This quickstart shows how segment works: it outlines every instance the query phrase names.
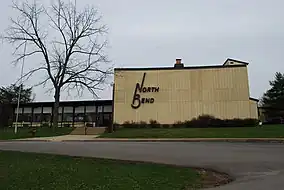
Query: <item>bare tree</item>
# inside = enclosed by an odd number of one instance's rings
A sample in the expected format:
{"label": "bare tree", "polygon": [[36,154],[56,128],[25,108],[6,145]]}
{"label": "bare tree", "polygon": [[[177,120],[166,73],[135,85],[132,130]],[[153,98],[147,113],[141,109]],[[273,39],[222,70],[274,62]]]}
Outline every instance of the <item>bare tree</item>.
{"label": "bare tree", "polygon": [[[36,73],[40,72],[44,73],[46,77],[34,85],[46,85],[49,81],[52,85],[54,94],[53,126],[55,129],[58,125],[58,111],[61,91],[66,90],[68,92],[73,89],[77,89],[78,94],[82,94],[84,89],[86,89],[97,97],[97,91],[102,90],[108,76],[112,74],[112,67],[106,64],[110,62],[104,52],[107,42],[103,35],[107,33],[107,26],[100,24],[101,18],[96,9],[88,6],[81,11],[78,11],[75,4],[69,3],[65,3],[61,0],[57,0],[56,4],[52,4],[48,7],[41,5],[36,2],[32,3],[26,2],[19,4],[13,2],[13,7],[20,15],[15,19],[11,19],[11,25],[7,30],[5,34],[2,38],[15,46],[15,52],[13,53],[16,57],[14,62],[17,63],[21,60],[27,57],[35,56],[39,54],[42,60],[36,68],[30,70],[23,75],[24,80],[28,79]],[[29,50],[23,53],[22,49],[26,44]]]}

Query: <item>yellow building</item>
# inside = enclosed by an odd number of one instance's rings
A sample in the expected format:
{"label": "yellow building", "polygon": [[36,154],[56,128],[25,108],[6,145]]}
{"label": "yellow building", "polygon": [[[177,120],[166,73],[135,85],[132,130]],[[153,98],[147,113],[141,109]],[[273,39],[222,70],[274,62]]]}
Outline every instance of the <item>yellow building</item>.
{"label": "yellow building", "polygon": [[248,63],[231,59],[227,59],[223,65],[209,66],[186,67],[181,61],[181,59],[177,59],[173,67],[147,68],[115,68],[113,111],[114,109],[114,122],[120,124],[129,121],[137,122],[155,120],[162,124],[172,124],[179,121],[189,120],[204,114],[208,114],[222,119],[243,118],[258,118],[257,100],[250,97],[247,66],[248,68]]}

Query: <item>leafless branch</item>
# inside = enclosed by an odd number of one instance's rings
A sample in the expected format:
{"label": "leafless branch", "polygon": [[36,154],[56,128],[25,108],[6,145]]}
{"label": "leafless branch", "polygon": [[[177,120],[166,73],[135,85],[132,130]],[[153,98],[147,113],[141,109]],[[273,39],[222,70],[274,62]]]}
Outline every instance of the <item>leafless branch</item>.
{"label": "leafless branch", "polygon": [[[23,78],[28,79],[35,73],[41,70],[45,72],[46,76],[43,80],[39,81],[35,86],[43,85],[44,86],[51,82],[54,92],[55,104],[58,105],[61,90],[69,91],[76,89],[78,94],[82,95],[83,91],[87,90],[95,96],[98,96],[98,91],[103,90],[103,87],[107,80],[108,76],[113,75],[112,66],[107,65],[110,63],[104,49],[107,49],[107,42],[103,36],[108,33],[106,25],[101,24],[101,17],[96,9],[92,7],[87,7],[82,10],[77,10],[77,7],[70,2],[66,3],[62,0],[57,0],[57,2],[46,8],[35,1],[35,3],[30,3],[26,0],[19,4],[13,2],[13,9],[20,13],[19,17],[11,19],[11,23],[2,39],[16,46],[13,54],[15,57],[14,64],[25,58],[32,57],[36,55],[41,55],[38,64],[44,61],[44,65],[38,65],[24,75]],[[28,52],[23,52],[23,45],[26,43]]]}
{"label": "leafless branch", "polygon": [[41,51],[35,50],[36,51],[31,51],[33,52],[19,54],[19,56],[12,62],[16,64],[17,63],[24,58],[27,57],[31,56],[38,53],[41,53]]}
{"label": "leafless branch", "polygon": [[16,81],[16,84],[20,82],[18,81],[25,81],[32,77],[35,73],[41,70],[46,70],[46,68],[44,67],[38,67],[40,68],[33,69],[26,73]]}

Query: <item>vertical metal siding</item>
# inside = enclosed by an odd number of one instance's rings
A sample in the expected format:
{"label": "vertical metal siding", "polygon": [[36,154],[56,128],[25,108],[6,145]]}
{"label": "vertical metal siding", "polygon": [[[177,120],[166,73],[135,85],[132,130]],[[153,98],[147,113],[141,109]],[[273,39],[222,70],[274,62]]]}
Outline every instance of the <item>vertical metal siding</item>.
{"label": "vertical metal siding", "polygon": [[[246,67],[229,67],[227,68],[198,69],[190,70],[186,69],[182,70],[158,70],[136,71],[118,71],[115,77],[115,95],[114,99],[115,109],[114,116],[115,122],[122,123],[126,121],[136,121],[134,122],[144,121],[148,122],[151,118],[161,123],[172,123],[179,121],[189,120],[202,114],[209,114],[221,118],[241,118],[256,117],[252,113],[252,109],[256,109],[250,104],[249,97],[248,79]],[[142,93],[141,96],[146,97],[151,97],[155,98],[154,104],[142,104],[141,107],[135,110],[131,106],[134,91],[137,82],[141,83],[143,72],[147,73],[145,80],[144,86],[158,86],[160,90],[157,92]]]}

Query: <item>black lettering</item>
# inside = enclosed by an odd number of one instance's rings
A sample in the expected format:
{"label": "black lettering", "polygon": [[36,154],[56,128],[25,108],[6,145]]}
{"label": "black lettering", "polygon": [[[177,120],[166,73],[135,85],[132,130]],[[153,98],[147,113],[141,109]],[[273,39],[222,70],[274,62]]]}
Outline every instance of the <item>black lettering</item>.
{"label": "black lettering", "polygon": [[133,96],[132,104],[131,105],[133,109],[136,109],[140,107],[142,102],[142,104],[147,103],[154,103],[155,99],[153,98],[141,98],[140,94],[138,93],[155,92],[159,92],[159,87],[144,87],[144,84],[146,73],[144,73],[143,76],[141,84],[137,83],[136,84],[135,90]]}
{"label": "black lettering", "polygon": [[155,90],[155,92],[159,92],[159,87],[156,87]]}
{"label": "black lettering", "polygon": [[138,83],[137,82],[134,94],[138,93],[137,92],[137,89],[141,94],[143,89],[145,79],[146,73],[144,73],[143,76],[142,80],[141,85]]}
{"label": "black lettering", "polygon": [[[137,94],[137,90],[138,91],[141,93],[143,87],[146,74],[145,72],[142,79],[141,86],[138,82],[136,85],[135,90],[133,96],[132,104],[131,105],[133,109],[135,109],[139,108],[141,104],[140,96],[141,95]],[[138,102],[137,103],[137,104],[134,103]]]}
{"label": "black lettering", "polygon": [[141,87],[139,83],[136,83],[136,85],[135,92],[139,91],[141,94],[142,90],[142,85]]}
{"label": "black lettering", "polygon": [[139,94],[135,94],[133,98],[132,105],[131,103],[132,108],[136,109],[140,107],[141,103],[140,96]]}

